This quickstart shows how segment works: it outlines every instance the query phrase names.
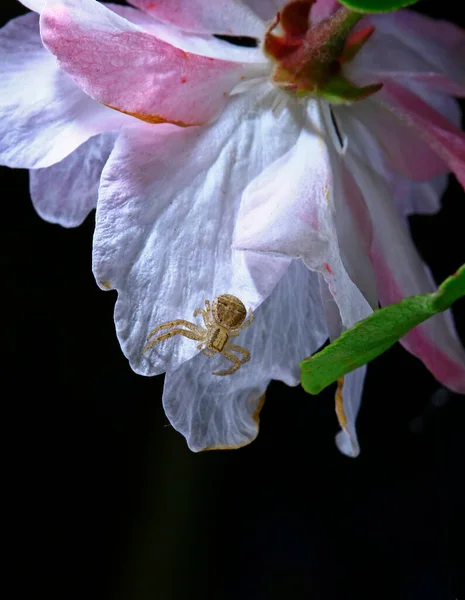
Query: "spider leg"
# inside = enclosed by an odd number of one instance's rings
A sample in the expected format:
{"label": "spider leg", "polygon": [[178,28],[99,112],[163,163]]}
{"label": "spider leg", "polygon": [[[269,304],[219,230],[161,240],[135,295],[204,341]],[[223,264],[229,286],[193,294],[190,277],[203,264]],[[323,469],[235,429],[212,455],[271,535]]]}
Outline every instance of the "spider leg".
{"label": "spider leg", "polygon": [[205,355],[209,357],[213,357],[216,353],[208,348],[205,348],[202,350]]}
{"label": "spider leg", "polygon": [[234,332],[235,331],[239,331],[244,329],[250,325],[254,319],[255,318],[253,313],[251,309],[249,307],[249,318],[240,325],[239,327],[235,328]]}
{"label": "spider leg", "polygon": [[205,300],[205,309],[199,308],[195,309],[194,314],[193,312],[193,317],[195,317],[200,314],[202,315],[203,321],[207,329],[210,323],[210,304],[209,300]]}
{"label": "spider leg", "polygon": [[187,330],[181,329],[174,329],[170,331],[160,335],[156,337],[143,349],[142,354],[143,354],[152,348],[156,344],[175,335],[182,335],[190,339],[198,341],[203,341],[203,334],[201,335],[195,332]]}
{"label": "spider leg", "polygon": [[250,353],[248,350],[241,346],[235,344],[227,343],[225,347],[238,353],[243,355],[241,359],[240,357],[239,359],[242,365],[250,360]]}
{"label": "spider leg", "polygon": [[216,353],[217,352],[208,347],[204,347],[206,343],[204,340],[202,343],[197,346],[197,349],[202,350],[203,353],[204,351],[204,354],[210,357],[213,357]]}
{"label": "spider leg", "polygon": [[221,353],[233,363],[233,365],[229,369],[222,371],[217,372],[213,372],[214,375],[223,376],[228,375],[233,373],[239,369],[242,363],[233,353],[228,351],[225,346]]}
{"label": "spider leg", "polygon": [[147,338],[149,340],[157,333],[161,330],[181,325],[193,331],[199,335],[203,334],[203,330],[198,326],[192,323],[182,319],[179,319],[159,325],[150,332]]}

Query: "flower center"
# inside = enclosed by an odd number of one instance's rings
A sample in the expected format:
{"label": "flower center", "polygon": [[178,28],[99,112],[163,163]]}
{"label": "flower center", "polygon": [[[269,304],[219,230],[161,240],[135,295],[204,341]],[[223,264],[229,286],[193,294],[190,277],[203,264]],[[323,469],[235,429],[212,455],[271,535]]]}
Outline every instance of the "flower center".
{"label": "flower center", "polygon": [[311,7],[316,0],[293,0],[286,4],[282,11],[278,14],[265,35],[264,44],[264,51],[275,63],[272,80],[275,85],[298,96],[321,96],[331,102],[339,103],[361,100],[376,92],[382,87],[381,83],[358,87],[343,76],[343,65],[353,59],[375,30],[372,25],[355,32],[351,31],[362,17],[361,13],[356,13],[344,7],[340,7],[332,16],[312,26],[310,18]]}

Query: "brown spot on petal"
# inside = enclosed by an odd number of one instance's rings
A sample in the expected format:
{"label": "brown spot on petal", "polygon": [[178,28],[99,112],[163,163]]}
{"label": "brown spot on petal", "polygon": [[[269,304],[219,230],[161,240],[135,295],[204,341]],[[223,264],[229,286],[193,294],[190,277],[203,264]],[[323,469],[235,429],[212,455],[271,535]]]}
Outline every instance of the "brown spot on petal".
{"label": "brown spot on petal", "polygon": [[246,446],[256,439],[259,431],[259,416],[262,409],[265,401],[266,393],[264,393],[258,400],[256,408],[252,416],[257,425],[257,432],[254,438],[250,439],[243,443],[236,446],[222,446],[208,447],[204,448],[201,452],[216,450],[235,450]]}
{"label": "brown spot on petal", "polygon": [[108,281],[100,281],[100,284],[107,290],[111,290],[112,288],[112,286],[110,282]]}
{"label": "brown spot on petal", "polygon": [[105,104],[107,107],[127,115],[131,116],[148,123],[153,124],[158,124],[167,123],[176,125],[180,127],[187,127],[199,125],[203,125],[200,123],[186,123],[182,121],[170,120],[159,115],[149,115],[136,112],[132,112],[123,110],[110,105]]}
{"label": "brown spot on petal", "polygon": [[337,389],[335,395],[335,408],[337,417],[340,425],[342,429],[346,430],[347,426],[347,418],[344,411],[343,402],[343,397],[342,390],[344,382],[344,377],[342,377],[337,380]]}
{"label": "brown spot on petal", "polygon": [[266,393],[264,393],[258,400],[256,409],[252,416],[252,417],[257,424],[257,426],[259,426],[260,418],[260,413],[262,409],[265,402],[266,397]]}

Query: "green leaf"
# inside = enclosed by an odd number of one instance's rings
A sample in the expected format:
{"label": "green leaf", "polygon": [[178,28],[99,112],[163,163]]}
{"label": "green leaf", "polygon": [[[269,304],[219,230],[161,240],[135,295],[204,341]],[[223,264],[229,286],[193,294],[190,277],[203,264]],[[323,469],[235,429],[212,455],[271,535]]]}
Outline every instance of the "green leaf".
{"label": "green leaf", "polygon": [[435,293],[408,297],[400,302],[375,311],[371,316],[359,322],[321,351],[301,362],[301,382],[304,389],[311,394],[316,394],[349,372],[367,363],[385,351],[413,328],[434,315],[447,309],[457,300],[465,295],[465,264],[455,274],[444,281]]}
{"label": "green leaf", "polygon": [[419,0],[339,0],[340,3],[353,10],[358,12],[371,13],[387,12],[399,9],[416,3]]}

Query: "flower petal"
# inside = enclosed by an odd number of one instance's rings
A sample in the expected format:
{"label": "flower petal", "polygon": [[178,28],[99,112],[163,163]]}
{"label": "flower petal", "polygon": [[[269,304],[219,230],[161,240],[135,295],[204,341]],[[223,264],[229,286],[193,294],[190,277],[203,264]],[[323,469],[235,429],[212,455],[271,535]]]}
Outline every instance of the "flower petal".
{"label": "flower petal", "polygon": [[[336,444],[339,450],[344,454],[351,457],[357,457],[360,451],[356,429],[356,421],[362,398],[363,388],[366,371],[366,365],[348,374],[339,382],[335,397],[336,412],[341,429],[336,436]],[[343,328],[339,309],[324,280],[320,274],[320,292],[330,339],[332,341],[341,335]]]}
{"label": "flower petal", "polygon": [[435,178],[427,182],[415,182],[402,178],[391,178],[393,185],[394,200],[399,211],[402,216],[406,216],[414,214],[434,214],[440,210],[442,197],[445,192],[448,185],[448,177],[444,175]]}
{"label": "flower petal", "polygon": [[25,6],[32,11],[34,11],[40,14],[43,9],[45,5],[46,0],[20,0],[21,3]]}
{"label": "flower petal", "polygon": [[171,24],[184,30],[198,33],[217,34],[236,36],[245,36],[261,38],[264,32],[264,22],[241,1],[233,0],[215,0],[214,4],[208,0],[158,0],[154,2],[150,0],[129,0],[129,3],[146,12],[157,19]]}
{"label": "flower petal", "polygon": [[169,122],[184,126],[205,123],[215,118],[226,102],[228,93],[247,73],[246,65],[188,53],[156,38],[93,0],[49,0],[41,18],[41,30],[44,43],[51,52],[57,56],[62,69],[68,73],[85,92],[103,104],[151,123]]}
{"label": "flower petal", "polygon": [[124,352],[137,372],[150,375],[176,367],[196,353],[196,344],[180,336],[157,346],[142,356],[148,333],[157,325],[176,319],[192,320],[193,310],[222,293],[232,293],[254,309],[268,295],[287,267],[288,259],[277,261],[275,257],[258,256],[254,262],[242,252],[231,252],[231,241],[243,190],[266,166],[288,150],[296,140],[301,125],[296,114],[284,113],[277,119],[271,111],[276,92],[270,83],[262,89],[234,96],[218,121],[208,127],[183,129],[168,125],[153,127],[141,123],[121,135],[103,173],[94,237],[94,273],[103,288],[116,288],[119,293],[115,311],[116,328]]}
{"label": "flower petal", "polygon": [[[400,301],[403,297],[428,293],[437,289],[429,272],[422,263],[405,225],[397,213],[391,200],[389,192],[383,180],[353,154],[347,154],[347,160],[354,176],[363,192],[372,217],[374,230],[372,256],[380,301],[383,306]],[[415,328],[401,340],[402,345],[410,352],[422,360],[435,377],[446,386],[459,393],[465,393],[465,354],[453,326],[450,311],[437,315]]]}
{"label": "flower petal", "polygon": [[[376,119],[376,107],[370,106],[370,100],[365,100],[365,111],[359,111],[359,105],[332,107],[339,129],[349,141],[349,148],[351,152],[355,152],[360,159],[364,160],[366,156],[370,156],[370,166],[382,176],[391,190],[391,196],[395,202],[400,214],[404,216],[415,213],[426,214],[432,214],[439,210],[442,196],[447,186],[448,176],[444,175],[433,177],[427,181],[414,181],[408,176],[413,172],[405,168],[412,160],[413,153],[407,153],[404,163],[398,159],[395,150],[397,143],[396,137],[390,135],[389,127],[386,128],[388,132],[387,137],[382,134],[383,129],[381,125],[384,112],[379,113]],[[419,153],[424,152],[424,144],[420,145]],[[400,145],[400,150],[403,157],[405,153]],[[426,172],[421,171],[423,177],[428,176]],[[422,170],[423,164],[420,160],[419,167]],[[418,140],[414,140],[415,148]],[[416,160],[412,168],[416,168]],[[396,145],[391,148],[391,142]],[[439,171],[444,170],[445,164]],[[362,120],[367,117],[366,123]],[[435,174],[430,172],[430,177]],[[389,158],[394,157],[394,161]]]}
{"label": "flower petal", "polygon": [[92,136],[105,131],[117,130],[132,119],[100,105],[84,94],[67,75],[60,71],[53,56],[44,49],[39,36],[38,16],[34,13],[28,13],[8,23],[0,32],[0,52],[4,58],[1,63],[0,72],[2,84],[0,90],[0,110],[2,117],[0,124],[0,162],[6,166],[28,168],[43,168],[59,162]]}
{"label": "flower petal", "polygon": [[[347,217],[347,229],[355,227],[353,217],[341,197],[343,184],[337,182],[337,168],[333,171],[328,148],[323,140],[322,123],[317,102],[309,104],[313,123],[307,123],[293,148],[266,169],[245,190],[234,241],[234,248],[293,257],[302,257],[309,268],[322,274],[340,309],[343,327],[348,328],[372,312],[369,303],[347,273],[345,264],[353,265],[353,271],[368,275],[359,284],[367,289],[368,296],[375,305],[374,280],[368,259],[360,245],[352,257],[339,246],[337,230],[341,225],[341,215],[335,220],[334,216],[339,209]],[[363,269],[358,269],[352,260],[355,255],[362,261]],[[360,237],[352,230],[352,244],[354,250]],[[347,240],[347,230],[342,237]],[[332,190],[335,185],[338,192]]]}
{"label": "flower petal", "polygon": [[244,47],[235,45],[211,35],[190,34],[168,24],[156,20],[145,13],[129,6],[105,3],[108,8],[125,19],[138,26],[144,31],[169,44],[187,52],[209,57],[223,59],[229,61],[252,63],[268,63],[267,59],[259,47]]}
{"label": "flower petal", "polygon": [[456,95],[465,95],[465,67],[463,59],[465,52],[465,31],[451,23],[439,20],[408,10],[401,10],[385,15],[373,15],[367,20],[377,28],[375,33],[354,61],[354,67],[367,69],[404,84],[405,79],[422,77],[434,85],[440,85],[449,93]]}
{"label": "flower petal", "polygon": [[277,13],[281,10],[288,0],[243,0],[245,4],[251,8],[255,13],[259,15],[262,20],[266,22],[273,20]]}
{"label": "flower petal", "polygon": [[349,107],[340,106],[335,109],[335,113],[342,128],[349,141],[349,146],[357,140],[364,140],[364,144],[357,144],[359,151],[372,153],[370,159],[378,170],[387,158],[391,170],[405,178],[421,181],[425,181],[448,172],[447,165],[419,135],[415,130],[402,120],[397,113],[386,106],[371,98],[359,103],[355,103]]}
{"label": "flower petal", "polygon": [[[378,94],[379,101],[385,104],[395,115],[415,132],[419,139],[426,143],[448,166],[450,170],[454,173],[461,184],[465,188],[465,133],[459,130],[455,125],[436,110],[426,103],[418,96],[405,88],[389,81]],[[431,177],[438,173],[431,172]]]}
{"label": "flower petal", "polygon": [[289,385],[297,385],[299,381],[299,362],[303,357],[313,353],[325,342],[327,334],[318,285],[318,277],[307,270],[300,260],[293,262],[270,296],[257,310],[253,323],[243,331],[235,343],[243,346],[251,352],[251,359],[232,375],[224,377],[214,376],[211,372],[223,367],[227,360],[221,354],[211,359],[201,354],[184,363],[176,370],[166,374],[163,400],[165,411],[173,427],[185,436],[191,450],[226,449],[241,447],[251,442],[258,435],[260,402],[271,379],[278,379]]}
{"label": "flower petal", "polygon": [[[275,17],[277,13],[283,9],[283,6],[287,4],[290,0],[243,0],[247,5],[265,21],[272,21]],[[315,24],[332,15],[340,5],[337,0],[315,0],[315,2],[311,8],[311,22]]]}
{"label": "flower petal", "polygon": [[37,212],[44,219],[50,222],[59,224],[65,227],[74,227],[80,225],[91,211],[96,208],[100,178],[104,166],[109,157],[115,142],[115,134],[107,133],[91,138],[70,155],[61,161],[50,167],[42,169],[35,169],[30,171],[30,190],[32,201]]}
{"label": "flower petal", "polygon": [[360,407],[367,366],[365,365],[344,376],[339,384],[336,393],[336,411],[341,428],[336,437],[336,444],[339,450],[347,456],[354,458],[358,456],[360,452],[360,447],[358,442],[355,424]]}

